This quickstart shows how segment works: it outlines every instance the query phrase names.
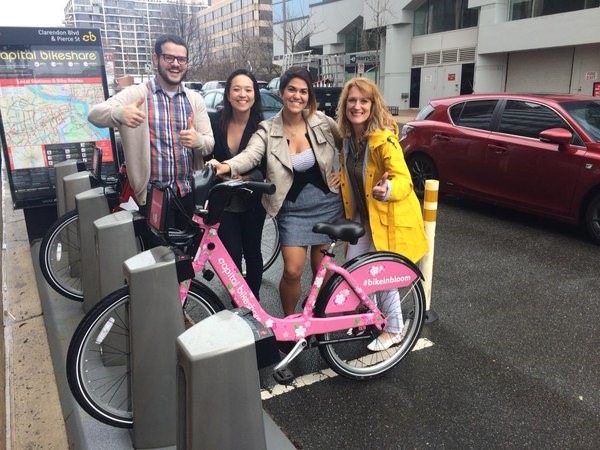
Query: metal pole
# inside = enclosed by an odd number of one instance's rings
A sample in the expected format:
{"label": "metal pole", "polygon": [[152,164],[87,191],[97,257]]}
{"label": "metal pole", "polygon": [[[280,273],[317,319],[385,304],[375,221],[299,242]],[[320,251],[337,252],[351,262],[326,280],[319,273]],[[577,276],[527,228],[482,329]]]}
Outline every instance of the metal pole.
{"label": "metal pole", "polygon": [[418,262],[424,278],[424,285],[426,300],[426,306],[425,323],[432,323],[438,319],[437,313],[431,307],[431,291],[433,267],[434,253],[435,231],[436,225],[439,184],[438,180],[428,179],[425,183],[424,201],[423,212],[425,232],[429,243],[430,251]]}

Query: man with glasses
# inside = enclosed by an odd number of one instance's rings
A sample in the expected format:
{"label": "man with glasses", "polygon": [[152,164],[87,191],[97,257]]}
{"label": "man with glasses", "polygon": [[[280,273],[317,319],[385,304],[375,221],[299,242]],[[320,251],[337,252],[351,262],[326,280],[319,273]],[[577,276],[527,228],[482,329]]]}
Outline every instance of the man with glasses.
{"label": "man with glasses", "polygon": [[171,35],[164,35],[157,39],[152,57],[156,72],[156,77],[145,83],[130,86],[90,110],[88,120],[97,127],[116,127],[120,133],[127,169],[128,178],[143,213],[150,182],[154,181],[171,186],[178,195],[188,211],[192,211],[194,204],[191,192],[191,175],[193,170],[203,167],[203,157],[213,152],[214,138],[203,98],[199,93],[184,87],[182,83],[188,68],[188,47],[181,38]]}

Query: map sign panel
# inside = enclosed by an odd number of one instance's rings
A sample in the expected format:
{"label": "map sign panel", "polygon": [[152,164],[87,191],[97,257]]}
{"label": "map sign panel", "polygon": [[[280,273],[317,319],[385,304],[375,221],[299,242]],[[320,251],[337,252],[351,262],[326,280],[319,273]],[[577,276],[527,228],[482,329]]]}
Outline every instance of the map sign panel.
{"label": "map sign panel", "polygon": [[95,104],[105,100],[108,92],[99,30],[89,29],[0,27],[0,131],[5,162],[9,177],[14,208],[38,206],[55,202],[55,189],[54,164],[69,159],[80,160],[91,166],[93,150],[97,146],[103,149],[103,162],[107,174],[116,171],[113,144],[109,130],[96,128],[87,121],[88,110]]}

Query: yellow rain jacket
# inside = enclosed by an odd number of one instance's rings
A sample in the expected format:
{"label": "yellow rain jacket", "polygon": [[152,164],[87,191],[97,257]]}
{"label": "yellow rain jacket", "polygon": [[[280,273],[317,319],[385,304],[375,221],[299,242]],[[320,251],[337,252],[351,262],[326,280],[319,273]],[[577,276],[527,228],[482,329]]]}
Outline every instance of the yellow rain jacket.
{"label": "yellow rain jacket", "polygon": [[[404,255],[415,263],[430,250],[425,233],[420,203],[413,190],[412,180],[396,135],[388,130],[379,130],[369,137],[363,168],[363,177],[365,185],[366,202],[374,247],[379,251],[391,251]],[[341,179],[340,187],[343,199],[345,216],[348,220],[353,218],[353,192],[350,186],[345,162],[349,151],[349,140],[345,139],[343,149],[340,153]],[[375,200],[372,196],[372,189],[386,171],[391,187],[387,200],[383,201]]]}

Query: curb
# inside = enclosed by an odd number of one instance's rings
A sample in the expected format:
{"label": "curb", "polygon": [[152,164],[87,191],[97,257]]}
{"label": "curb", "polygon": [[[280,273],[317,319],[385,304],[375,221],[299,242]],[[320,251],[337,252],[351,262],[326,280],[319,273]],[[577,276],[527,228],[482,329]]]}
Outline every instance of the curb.
{"label": "curb", "polygon": [[23,212],[12,208],[12,201],[5,170],[2,170],[2,195],[3,245],[2,249],[3,305],[5,366],[5,387],[6,449],[25,449],[41,448],[50,449],[63,449],[68,448],[65,425],[60,405],[56,380],[50,354],[47,334],[36,282]]}

